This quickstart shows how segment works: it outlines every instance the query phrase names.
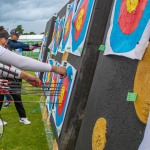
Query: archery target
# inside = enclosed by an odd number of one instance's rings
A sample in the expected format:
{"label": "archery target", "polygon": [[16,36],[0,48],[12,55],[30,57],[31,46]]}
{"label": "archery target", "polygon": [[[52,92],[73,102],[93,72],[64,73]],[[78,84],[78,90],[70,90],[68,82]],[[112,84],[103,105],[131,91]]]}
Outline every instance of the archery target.
{"label": "archery target", "polygon": [[62,38],[60,45],[61,52],[63,53],[67,50],[71,51],[69,50],[71,50],[70,48],[70,44],[68,44],[68,42],[70,43],[70,41],[67,40],[69,40],[69,36],[71,31],[71,26],[72,18],[76,8],[77,1],[76,0],[70,4],[67,5],[66,15],[65,20],[63,33]]}
{"label": "archery target", "polygon": [[49,48],[51,52],[53,55],[57,55],[58,46],[56,42],[58,41],[56,41],[57,39],[58,33],[59,21],[59,17],[58,17],[55,22],[53,34],[51,44],[50,42]]}
{"label": "archery target", "polygon": [[73,17],[72,24],[72,30],[71,28],[72,34],[70,35],[71,43],[71,53],[78,56],[81,56],[81,54],[83,50],[84,45],[87,33],[89,26],[89,22],[90,24],[91,17],[93,10],[94,2],[96,1],[90,0],[80,0],[78,5],[77,8],[77,9]]}
{"label": "archery target", "polygon": [[67,75],[64,79],[60,79],[59,82],[60,83],[57,88],[60,92],[61,94],[57,97],[56,102],[54,106],[53,116],[58,135],[59,137],[62,128],[66,113],[70,98],[72,89],[73,87],[74,82],[76,73],[76,71],[74,67],[67,63],[66,70],[67,68]]}
{"label": "archery target", "polygon": [[137,59],[141,60],[145,51],[146,47],[148,46],[150,34],[150,20],[149,22],[150,16],[150,0],[141,1],[133,0],[135,1],[129,0],[116,0],[114,4],[113,12],[112,13],[111,24],[107,35],[106,44],[106,49],[104,53],[104,55],[110,55],[110,54],[123,56],[128,57],[132,59]]}

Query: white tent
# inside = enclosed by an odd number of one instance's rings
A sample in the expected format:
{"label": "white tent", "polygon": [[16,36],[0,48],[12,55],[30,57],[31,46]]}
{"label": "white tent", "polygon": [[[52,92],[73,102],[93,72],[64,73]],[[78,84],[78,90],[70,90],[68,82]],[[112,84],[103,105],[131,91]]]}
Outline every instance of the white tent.
{"label": "white tent", "polygon": [[[19,41],[25,43],[26,44],[30,42],[32,43],[36,43],[42,41],[44,34],[40,34],[42,35],[22,35],[19,37]],[[33,51],[34,52],[39,52],[39,48],[38,48]]]}
{"label": "white tent", "polygon": [[42,41],[44,34],[40,34],[42,35],[22,35],[19,37],[19,41],[23,42],[34,41],[32,42],[37,41]]}

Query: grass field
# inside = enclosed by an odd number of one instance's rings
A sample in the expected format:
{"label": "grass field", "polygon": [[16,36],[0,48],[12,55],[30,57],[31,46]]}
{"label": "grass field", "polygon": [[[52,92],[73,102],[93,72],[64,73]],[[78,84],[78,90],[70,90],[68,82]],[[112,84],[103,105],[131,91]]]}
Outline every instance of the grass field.
{"label": "grass field", "polygon": [[[41,111],[39,108],[39,103],[24,103],[25,111],[26,109],[27,118],[31,121],[31,125],[25,125],[19,122],[19,117],[13,103],[9,108],[3,108],[1,112],[1,115],[2,119],[8,123],[4,128],[4,134],[2,138],[1,140],[0,138],[0,150],[45,150],[49,150],[48,145],[45,133],[44,124],[42,120],[42,116]],[[28,96],[22,96],[24,102],[27,101],[38,101],[40,100],[40,96],[26,95]],[[33,113],[32,110],[36,109],[37,107],[37,111]]]}

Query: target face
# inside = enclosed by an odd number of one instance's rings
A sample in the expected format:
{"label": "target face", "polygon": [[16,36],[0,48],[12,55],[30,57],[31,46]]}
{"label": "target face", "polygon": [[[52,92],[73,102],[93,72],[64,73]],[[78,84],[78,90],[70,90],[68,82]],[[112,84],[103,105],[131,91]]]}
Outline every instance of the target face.
{"label": "target face", "polygon": [[77,9],[73,17],[72,24],[72,53],[76,55],[81,56],[81,53],[83,49],[85,40],[86,38],[87,33],[89,24],[90,23],[91,15],[93,10],[94,2],[96,1],[90,0],[80,0],[79,5],[78,3]]}
{"label": "target face", "polygon": [[[66,77],[63,79],[59,80],[59,83],[61,83],[57,88],[58,92],[59,90],[61,94],[57,97],[56,104],[54,106],[54,110],[55,110],[53,114],[54,119],[56,127],[59,130],[61,130],[66,113],[70,98],[73,85],[76,73],[76,70],[69,64],[67,64],[67,77]],[[58,137],[60,133],[61,132],[58,132]]]}
{"label": "target face", "polygon": [[68,4],[66,14],[64,26],[62,38],[61,45],[60,43],[61,52],[65,52],[67,43],[68,43],[68,41],[71,29],[72,18],[76,7],[76,0],[70,4]]}
{"label": "target face", "polygon": [[53,55],[57,55],[57,52],[58,48],[57,41],[59,37],[58,38],[59,34],[58,36],[59,32],[58,34],[59,23],[59,19],[58,17],[55,23],[53,34],[52,42],[51,42],[49,47],[51,51],[51,52]]}
{"label": "target face", "polygon": [[51,82],[51,86],[50,90],[53,90],[51,91],[50,92],[50,96],[47,97],[48,105],[47,104],[49,112],[51,113],[52,108],[55,102],[55,100],[57,96],[56,96],[58,93],[56,90],[59,77],[57,77],[59,76],[53,73],[52,76]]}
{"label": "target face", "polygon": [[150,14],[150,0],[141,0],[143,1],[137,0],[116,0],[114,6],[113,12],[112,14],[111,25],[107,36],[106,45],[105,55],[110,54],[114,54],[123,56],[128,57],[134,59],[142,59],[143,55],[148,44],[150,32],[150,20],[149,22]]}
{"label": "target face", "polygon": [[48,36],[47,38],[47,34],[45,34],[42,40],[42,45],[40,50],[39,59],[37,60],[42,61],[43,59],[43,57],[45,52],[45,48]]}
{"label": "target face", "polygon": [[[46,87],[49,87],[50,85],[51,80],[52,76],[52,72],[44,72],[43,78],[43,82]],[[54,60],[50,58],[49,54],[47,57],[46,63],[52,65],[54,64]]]}
{"label": "target face", "polygon": [[68,77],[66,77],[63,81],[60,91],[61,91],[61,94],[58,98],[58,106],[57,104],[58,108],[58,116],[60,116],[63,112],[65,105],[67,97],[67,93],[69,92],[68,89],[70,84],[68,83],[70,82]]}
{"label": "target face", "polygon": [[[49,93],[47,92],[48,88],[50,88],[51,85],[52,87],[51,83],[53,82],[53,73],[51,72],[45,72],[43,76],[43,81],[45,88],[44,89],[46,90],[45,94],[47,95],[46,98],[46,102],[49,113],[50,113],[50,112],[52,108],[51,107],[52,105],[50,101],[50,91]],[[52,60],[48,54],[46,63],[51,64],[49,65],[54,65],[55,60],[54,62],[53,58]]]}
{"label": "target face", "polygon": [[[46,50],[45,46],[47,41],[48,35],[47,37],[47,33],[46,33],[43,38],[42,41],[42,46],[41,46],[39,55],[38,60],[42,62],[43,60],[44,55],[45,53],[45,48]],[[35,73],[38,78],[40,76],[40,72],[37,72]]]}
{"label": "target face", "polygon": [[60,19],[58,30],[57,35],[56,42],[58,49],[59,52],[61,52],[61,48],[60,45],[63,35],[64,25],[65,21],[65,17],[64,17]]}

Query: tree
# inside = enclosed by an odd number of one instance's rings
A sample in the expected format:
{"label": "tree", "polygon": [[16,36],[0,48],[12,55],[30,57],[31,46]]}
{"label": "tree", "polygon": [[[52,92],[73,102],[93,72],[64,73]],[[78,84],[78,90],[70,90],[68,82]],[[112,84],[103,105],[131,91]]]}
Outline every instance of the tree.
{"label": "tree", "polygon": [[23,34],[24,30],[22,26],[23,25],[18,25],[16,29],[17,29],[17,31],[21,34]]}
{"label": "tree", "polygon": [[28,34],[31,35],[36,35],[36,33],[32,31]]}
{"label": "tree", "polygon": [[29,33],[23,33],[23,35],[29,35]]}

